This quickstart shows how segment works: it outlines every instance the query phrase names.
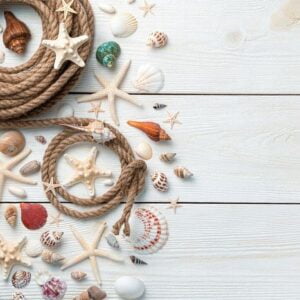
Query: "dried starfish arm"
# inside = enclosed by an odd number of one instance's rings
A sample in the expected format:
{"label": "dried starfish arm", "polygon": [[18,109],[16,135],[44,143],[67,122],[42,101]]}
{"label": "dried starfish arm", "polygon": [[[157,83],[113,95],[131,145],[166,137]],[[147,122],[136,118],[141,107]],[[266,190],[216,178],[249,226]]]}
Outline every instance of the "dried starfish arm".
{"label": "dried starfish arm", "polygon": [[100,100],[107,96],[107,92],[105,89],[99,92],[97,92],[93,94],[80,97],[78,100],[79,103]]}
{"label": "dried starfish arm", "polygon": [[37,184],[37,182],[31,179],[18,174],[12,173],[11,171],[7,170],[3,170],[2,173],[8,178],[10,178],[21,183],[24,183],[33,185]]}
{"label": "dried starfish arm", "polygon": [[115,124],[119,126],[119,119],[116,112],[115,102],[115,98],[114,93],[110,92],[107,95],[108,102],[109,104],[109,108],[112,120],[116,123]]}
{"label": "dried starfish arm", "polygon": [[7,162],[3,164],[3,167],[7,169],[11,169],[12,168],[16,165],[21,161],[27,157],[32,151],[30,149],[26,149],[11,159]]}
{"label": "dried starfish arm", "polygon": [[83,238],[81,234],[72,226],[70,227],[73,234],[82,247],[86,250],[89,251],[91,248]]}
{"label": "dried starfish arm", "polygon": [[107,224],[106,222],[101,222],[98,229],[96,233],[96,237],[93,242],[92,245],[92,246],[94,249],[97,248],[98,245],[101,239],[106,228]]}
{"label": "dried starfish arm", "polygon": [[90,253],[86,251],[81,254],[67,261],[62,265],[61,269],[62,271],[70,267],[83,261],[88,258]]}
{"label": "dried starfish arm", "polygon": [[101,257],[105,257],[118,262],[123,262],[124,260],[124,258],[118,255],[102,249],[95,249],[95,251],[94,251],[96,255]]}
{"label": "dried starfish arm", "polygon": [[109,85],[109,81],[105,79],[105,78],[98,74],[94,73],[95,77],[100,84],[105,88]]}
{"label": "dried starfish arm", "polygon": [[71,155],[65,154],[64,153],[64,157],[69,165],[72,167],[75,167],[81,163],[81,161],[79,161],[79,160],[75,158],[70,156]]}
{"label": "dried starfish arm", "polygon": [[114,86],[119,86],[121,84],[125,77],[131,64],[131,60],[128,60],[125,64],[120,70],[118,74],[116,76],[112,82]]}
{"label": "dried starfish arm", "polygon": [[96,257],[94,256],[90,256],[90,262],[92,269],[94,275],[98,284],[100,285],[101,283],[101,277],[100,272],[98,267],[98,263]]}
{"label": "dried starfish arm", "polygon": [[131,103],[140,107],[144,106],[143,105],[137,101],[137,99],[133,96],[123,91],[118,89],[116,92],[116,95],[121,98]]}

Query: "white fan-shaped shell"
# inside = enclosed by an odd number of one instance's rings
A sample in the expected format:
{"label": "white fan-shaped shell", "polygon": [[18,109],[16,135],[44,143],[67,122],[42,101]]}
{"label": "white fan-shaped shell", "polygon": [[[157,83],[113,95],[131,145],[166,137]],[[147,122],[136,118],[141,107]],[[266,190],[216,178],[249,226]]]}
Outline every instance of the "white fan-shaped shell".
{"label": "white fan-shaped shell", "polygon": [[168,239],[168,225],[166,219],[160,211],[153,207],[149,206],[150,207],[140,208],[136,209],[130,219],[130,226],[131,230],[130,235],[127,240],[133,247],[136,252],[143,254],[149,254],[154,253],[161,249],[166,243]]}
{"label": "white fan-shaped shell", "polygon": [[116,11],[115,7],[109,4],[100,4],[98,5],[100,9],[104,12],[109,14],[113,14],[117,12]]}
{"label": "white fan-shaped shell", "polygon": [[138,23],[136,19],[132,14],[125,12],[121,13],[118,13],[114,16],[112,17],[110,22],[111,30],[114,36],[118,37],[123,38],[127,37],[133,34],[137,29]]}
{"label": "white fan-shaped shell", "polygon": [[133,85],[137,90],[146,92],[150,92],[154,93],[158,92],[163,88],[164,84],[164,75],[162,71],[158,68],[149,64],[148,64],[141,66],[138,71],[136,78],[133,83]]}

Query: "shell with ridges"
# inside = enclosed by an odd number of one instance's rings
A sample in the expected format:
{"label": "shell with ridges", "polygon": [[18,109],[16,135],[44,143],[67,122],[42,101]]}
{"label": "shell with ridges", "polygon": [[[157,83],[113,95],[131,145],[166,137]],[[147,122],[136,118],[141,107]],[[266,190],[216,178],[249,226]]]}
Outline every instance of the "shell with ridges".
{"label": "shell with ridges", "polygon": [[110,22],[111,30],[114,36],[118,37],[123,38],[127,37],[131,35],[137,30],[138,24],[138,23],[135,17],[131,14],[126,12],[121,12],[123,13],[118,13],[111,18]]}
{"label": "shell with ridges", "polygon": [[65,258],[63,256],[50,250],[46,249],[44,249],[41,255],[42,260],[46,263],[51,264],[59,264],[64,262],[62,262]]}
{"label": "shell with ridges", "polygon": [[71,276],[74,280],[81,281],[85,278],[86,278],[87,274],[87,273],[80,271],[73,271],[72,273],[71,271]]}
{"label": "shell with ridges", "polygon": [[42,286],[42,291],[43,299],[48,300],[60,300],[64,299],[65,294],[67,290],[67,286],[66,282],[59,278],[53,277],[51,279],[44,284]]}
{"label": "shell with ridges", "polygon": [[4,213],[5,218],[8,224],[13,227],[16,225],[17,219],[17,209],[15,205],[11,204],[7,206]]}
{"label": "shell with ridges", "polygon": [[26,300],[26,299],[23,293],[19,291],[15,292],[12,294],[12,300]]}
{"label": "shell with ridges", "polygon": [[110,246],[114,248],[119,249],[120,247],[119,243],[116,237],[111,233],[109,234],[108,234],[105,238],[107,242]]}
{"label": "shell with ridges", "polygon": [[159,159],[165,162],[169,162],[173,161],[176,155],[176,153],[174,153],[164,152],[166,153],[162,153],[159,158],[161,158]]}
{"label": "shell with ridges", "polygon": [[20,270],[22,271],[17,271],[13,274],[12,279],[12,284],[15,288],[20,289],[25,287],[30,283],[31,279],[31,273],[26,271]]}
{"label": "shell with ridges", "polygon": [[20,170],[21,175],[26,176],[33,174],[39,171],[41,167],[41,164],[36,159],[25,164]]}
{"label": "shell with ridges", "polygon": [[153,152],[151,147],[148,143],[144,142],[143,142],[139,144],[135,149],[136,154],[141,158],[145,160],[148,160],[152,158]]}
{"label": "shell with ridges", "polygon": [[167,191],[169,187],[168,185],[168,181],[167,177],[164,173],[156,171],[152,176],[151,178],[153,183],[153,185],[157,190],[161,192],[165,192]]}
{"label": "shell with ridges", "polygon": [[63,232],[53,231],[45,231],[41,236],[40,240],[43,245],[49,248],[55,248],[61,241],[64,233]]}
{"label": "shell with ridges", "polygon": [[161,48],[165,46],[167,44],[168,40],[168,36],[164,32],[154,31],[156,32],[152,32],[148,38],[147,42],[147,46],[149,46],[155,48]]}
{"label": "shell with ridges", "polygon": [[180,166],[179,166],[174,169],[174,173],[177,177],[185,179],[186,178],[188,178],[193,176],[193,173],[188,170],[187,168]]}
{"label": "shell with ridges", "polygon": [[0,141],[0,152],[8,156],[15,156],[23,150],[25,146],[25,138],[23,134],[19,131],[15,130],[10,130],[12,131],[8,131],[1,136]]}

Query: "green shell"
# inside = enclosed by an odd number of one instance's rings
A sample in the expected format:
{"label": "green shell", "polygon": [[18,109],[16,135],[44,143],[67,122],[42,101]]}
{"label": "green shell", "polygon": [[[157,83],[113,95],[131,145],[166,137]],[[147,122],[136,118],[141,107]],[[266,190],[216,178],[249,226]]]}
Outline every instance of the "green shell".
{"label": "green shell", "polygon": [[101,64],[109,68],[113,68],[115,66],[117,58],[118,58],[121,52],[121,48],[120,48],[119,44],[113,41],[109,41],[102,44],[97,48],[96,55],[97,61]]}

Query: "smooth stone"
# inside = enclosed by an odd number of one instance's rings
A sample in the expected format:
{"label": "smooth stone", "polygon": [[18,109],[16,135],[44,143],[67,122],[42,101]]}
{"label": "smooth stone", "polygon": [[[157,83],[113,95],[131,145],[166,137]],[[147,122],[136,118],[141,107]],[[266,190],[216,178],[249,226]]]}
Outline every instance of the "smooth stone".
{"label": "smooth stone", "polygon": [[145,290],[145,286],[143,282],[139,279],[134,277],[128,276],[123,276],[118,279],[115,283],[115,288],[116,292],[122,299],[129,300],[133,300],[138,299],[144,294]]}

